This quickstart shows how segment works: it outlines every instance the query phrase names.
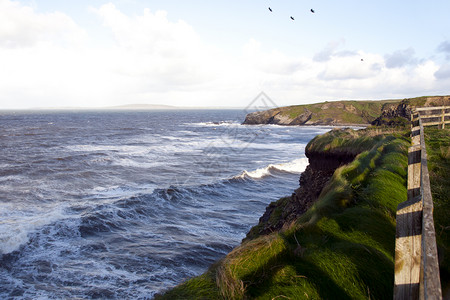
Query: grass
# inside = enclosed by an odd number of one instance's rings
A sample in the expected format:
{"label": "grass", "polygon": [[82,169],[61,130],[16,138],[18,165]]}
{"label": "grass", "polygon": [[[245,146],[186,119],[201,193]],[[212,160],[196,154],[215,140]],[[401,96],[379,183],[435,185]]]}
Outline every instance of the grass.
{"label": "grass", "polygon": [[364,133],[352,133],[348,131],[335,131],[317,138],[310,143],[319,149],[330,149],[327,151],[347,151],[357,144],[362,151],[353,162],[338,169],[320,195],[318,200],[306,213],[284,230],[247,241],[235,249],[205,274],[181,284],[158,299],[184,299],[381,299],[392,298],[394,277],[395,215],[397,205],[406,200],[406,185],[407,151],[410,141],[401,133],[377,134],[369,128],[370,141],[364,139]]}
{"label": "grass", "polygon": [[395,102],[397,105],[399,101],[390,101],[338,101],[304,105],[298,105],[289,107],[282,111],[283,115],[288,116],[292,119],[305,112],[308,111],[312,112],[311,122],[315,122],[320,120],[335,119],[339,121],[339,123],[358,124],[365,124],[369,123],[375,119],[380,115],[382,107],[387,103]]}
{"label": "grass", "polygon": [[434,215],[436,235],[438,245],[440,260],[441,283],[444,290],[450,288],[450,220],[449,216],[450,210],[450,129],[440,130],[435,127],[427,127],[425,130],[425,137],[427,149],[427,154],[428,166],[430,177],[431,188],[434,206]]}

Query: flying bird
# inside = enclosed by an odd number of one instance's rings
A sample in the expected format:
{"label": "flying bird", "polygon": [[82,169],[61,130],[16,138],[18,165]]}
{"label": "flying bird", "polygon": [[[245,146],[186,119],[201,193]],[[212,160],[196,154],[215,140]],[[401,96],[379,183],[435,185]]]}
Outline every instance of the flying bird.
{"label": "flying bird", "polygon": [[310,13],[315,13],[314,9],[309,10],[312,12]]}
{"label": "flying bird", "polygon": [[271,13],[272,11],[272,10],[269,6],[268,8]]}
{"label": "flying bird", "polygon": [[290,19],[294,20],[294,19],[291,15]]}

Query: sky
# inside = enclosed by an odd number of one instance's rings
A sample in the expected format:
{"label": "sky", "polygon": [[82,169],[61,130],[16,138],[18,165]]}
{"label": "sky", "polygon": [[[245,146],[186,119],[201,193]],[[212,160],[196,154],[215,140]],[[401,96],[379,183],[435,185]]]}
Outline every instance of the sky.
{"label": "sky", "polygon": [[312,103],[337,100],[362,100],[397,99],[429,95],[450,95],[450,0],[399,0],[395,1],[325,0],[292,1],[276,0],[217,1],[183,0],[0,0],[0,109],[16,109],[62,107],[99,107],[132,104],[162,104],[187,107],[245,107],[263,91],[278,106]]}

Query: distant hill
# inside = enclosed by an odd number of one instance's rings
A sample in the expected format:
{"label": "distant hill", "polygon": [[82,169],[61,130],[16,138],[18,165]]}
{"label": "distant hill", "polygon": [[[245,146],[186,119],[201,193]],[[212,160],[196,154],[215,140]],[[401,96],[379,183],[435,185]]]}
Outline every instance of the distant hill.
{"label": "distant hill", "polygon": [[[335,101],[304,105],[298,105],[271,109],[248,114],[243,124],[251,125],[256,124],[300,125],[370,125],[382,115],[407,117],[408,110],[413,106],[427,106],[450,105],[450,96],[425,96],[423,97],[411,98],[400,100],[356,101]],[[399,112],[401,115],[394,115]],[[398,109],[401,104],[402,109]]]}
{"label": "distant hill", "polygon": [[156,104],[158,105],[150,104],[129,104],[127,105],[122,105],[118,106],[106,107],[106,109],[121,110],[162,110],[173,109],[177,109],[177,107],[168,105],[162,105]]}

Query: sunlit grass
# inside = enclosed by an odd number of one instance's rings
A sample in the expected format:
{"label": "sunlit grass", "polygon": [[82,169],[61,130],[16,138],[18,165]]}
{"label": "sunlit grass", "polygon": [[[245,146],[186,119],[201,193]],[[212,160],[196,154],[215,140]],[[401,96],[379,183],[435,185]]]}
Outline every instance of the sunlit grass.
{"label": "sunlit grass", "polygon": [[427,127],[425,130],[425,137],[427,149],[428,162],[428,166],[430,177],[431,188],[434,206],[434,216],[436,235],[440,257],[441,282],[444,289],[450,287],[450,217],[449,219],[450,210],[450,129],[440,130],[435,127]]}

